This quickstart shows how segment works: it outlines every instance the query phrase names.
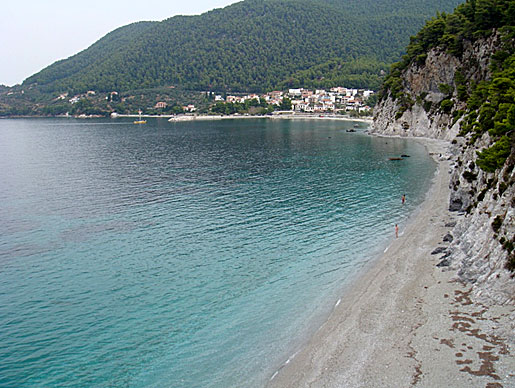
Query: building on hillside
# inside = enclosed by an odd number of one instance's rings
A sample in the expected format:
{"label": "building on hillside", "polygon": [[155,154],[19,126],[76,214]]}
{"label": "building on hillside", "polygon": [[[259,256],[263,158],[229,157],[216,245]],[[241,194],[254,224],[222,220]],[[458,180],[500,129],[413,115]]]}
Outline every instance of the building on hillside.
{"label": "building on hillside", "polygon": [[329,103],[323,103],[323,107],[324,111],[334,111],[335,107],[333,103],[331,102],[327,102]]}
{"label": "building on hillside", "polygon": [[288,93],[290,96],[294,96],[297,97],[302,95],[303,89],[301,88],[297,89],[289,89]]}
{"label": "building on hillside", "polygon": [[227,96],[226,98],[226,102],[229,103],[239,103],[243,102],[243,101],[242,97],[234,96]]}
{"label": "building on hillside", "polygon": [[269,92],[268,95],[273,99],[277,99],[282,98],[283,94],[283,92],[281,91],[271,91],[273,92]]}
{"label": "building on hillside", "polygon": [[309,90],[302,90],[302,98],[305,99],[313,95],[313,91]]}
{"label": "building on hillside", "polygon": [[161,102],[157,102],[154,107],[156,109],[163,109],[167,107],[167,103],[165,102],[159,101]]}
{"label": "building on hillside", "polygon": [[257,100],[259,103],[260,99],[260,96],[256,94],[251,94],[247,96],[246,96],[248,100]]}
{"label": "building on hillside", "polygon": [[370,90],[364,90],[363,92],[363,96],[365,99],[370,97],[370,96],[374,94],[374,91]]}
{"label": "building on hillside", "polygon": [[300,106],[305,104],[303,100],[292,100],[291,102],[292,106],[292,110],[299,111],[301,110]]}
{"label": "building on hillside", "polygon": [[298,108],[300,109],[298,110],[309,113],[314,112],[314,108],[311,105],[307,103],[302,103],[304,104],[299,104]]}
{"label": "building on hillside", "polygon": [[347,89],[344,87],[334,87],[330,89],[331,92],[336,93],[341,95],[345,94]]}

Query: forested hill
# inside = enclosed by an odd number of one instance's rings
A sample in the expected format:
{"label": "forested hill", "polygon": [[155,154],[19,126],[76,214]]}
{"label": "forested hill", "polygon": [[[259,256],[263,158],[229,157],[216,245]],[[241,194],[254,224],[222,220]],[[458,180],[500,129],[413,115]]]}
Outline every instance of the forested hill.
{"label": "forested hill", "polygon": [[376,88],[380,85],[382,71],[401,56],[410,36],[439,11],[451,11],[461,0],[315,0],[246,0],[221,9],[217,9],[198,16],[178,16],[159,22],[141,22],[122,27],[110,33],[87,49],[69,58],[55,63],[25,80],[23,86],[30,86],[45,94],[67,92],[75,94],[91,90],[110,92],[172,85],[192,90],[237,91],[259,91],[288,87],[326,87],[341,84],[348,86]]}

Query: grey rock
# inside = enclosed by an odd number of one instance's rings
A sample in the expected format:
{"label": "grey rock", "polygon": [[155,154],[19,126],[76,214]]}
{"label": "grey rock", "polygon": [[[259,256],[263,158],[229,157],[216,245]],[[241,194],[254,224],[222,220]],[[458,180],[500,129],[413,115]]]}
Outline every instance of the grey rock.
{"label": "grey rock", "polygon": [[457,211],[461,211],[463,206],[463,200],[462,202],[461,198],[452,198],[450,201],[449,210],[452,212]]}
{"label": "grey rock", "polygon": [[450,233],[448,233],[443,237],[443,241],[446,242],[452,242],[454,238],[453,237]]}
{"label": "grey rock", "polygon": [[452,221],[452,222],[447,223],[446,222],[445,227],[449,227],[451,228],[455,227],[457,223],[456,221]]}
{"label": "grey rock", "polygon": [[438,247],[434,249],[431,253],[431,255],[437,255],[435,254],[445,253],[447,249],[448,248],[442,247]]}

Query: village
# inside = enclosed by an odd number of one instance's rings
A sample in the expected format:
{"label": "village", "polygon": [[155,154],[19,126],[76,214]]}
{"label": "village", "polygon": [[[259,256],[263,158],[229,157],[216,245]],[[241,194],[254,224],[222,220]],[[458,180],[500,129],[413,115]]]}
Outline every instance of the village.
{"label": "village", "polygon": [[356,111],[360,113],[371,112],[371,106],[367,105],[367,100],[375,94],[373,90],[357,89],[353,89],[342,87],[333,87],[329,91],[323,90],[310,90],[302,88],[294,89],[290,89],[286,92],[280,91],[273,91],[262,95],[254,94],[250,94],[242,96],[229,95],[224,99],[222,95],[215,95],[215,102],[238,103],[244,103],[249,100],[265,101],[267,104],[275,106],[284,106],[283,102],[287,98],[291,103],[291,110],[296,112],[315,113],[331,112],[332,113],[344,113],[347,111]]}
{"label": "village", "polygon": [[224,116],[241,115],[275,115],[292,113],[317,114],[350,115],[354,117],[371,115],[376,98],[376,94],[373,90],[341,87],[334,87],[327,90],[319,89],[312,90],[304,88],[298,88],[282,91],[278,90],[260,94],[254,93],[223,94],[210,91],[206,91],[190,95],[191,100],[187,97],[180,98],[164,93],[144,96],[134,95],[121,96],[118,92],[98,93],[92,90],[82,94],[70,96],[66,92],[60,95],[53,101],[66,101],[69,105],[59,105],[60,110],[52,113],[59,115],[81,117],[118,116],[132,116],[141,113],[146,116],[167,116],[171,117],[187,115],[201,116],[220,115]]}

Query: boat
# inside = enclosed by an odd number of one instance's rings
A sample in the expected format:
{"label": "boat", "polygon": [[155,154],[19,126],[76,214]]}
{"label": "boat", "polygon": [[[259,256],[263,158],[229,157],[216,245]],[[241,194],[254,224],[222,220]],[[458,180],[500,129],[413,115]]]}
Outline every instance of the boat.
{"label": "boat", "polygon": [[347,129],[346,132],[352,133],[357,131],[353,129],[352,129]]}
{"label": "boat", "polygon": [[142,112],[140,109],[139,114],[139,119],[134,121],[133,123],[136,124],[146,124],[147,121],[146,120],[142,120],[141,116]]}
{"label": "boat", "polygon": [[403,158],[399,157],[390,157],[389,159],[390,161],[403,160]]}

